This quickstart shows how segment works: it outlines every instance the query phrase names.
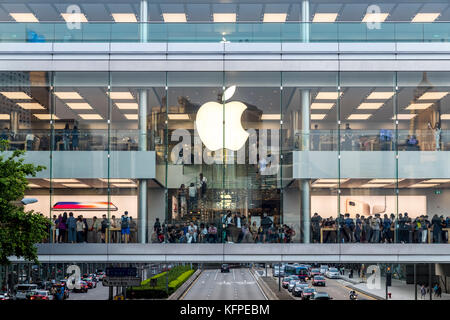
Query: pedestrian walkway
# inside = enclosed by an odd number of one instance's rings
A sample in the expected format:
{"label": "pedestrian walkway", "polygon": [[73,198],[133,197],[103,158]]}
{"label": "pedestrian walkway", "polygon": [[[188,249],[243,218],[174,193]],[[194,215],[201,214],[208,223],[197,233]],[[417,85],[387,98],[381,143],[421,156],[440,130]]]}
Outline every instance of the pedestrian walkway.
{"label": "pedestrian walkway", "polygon": [[[377,288],[371,288],[367,285],[366,280],[354,275],[354,278],[349,278],[346,272],[345,275],[341,277],[340,281],[353,289],[369,295],[381,299],[385,299],[386,295],[385,281],[386,281],[385,277],[381,277],[380,286]],[[394,279],[392,279],[392,285],[388,289],[388,293],[391,293],[391,300],[415,300],[414,288],[414,284],[406,284],[406,281]],[[446,293],[442,293],[442,297],[435,297],[433,292],[432,299],[435,300],[450,300],[450,294]],[[420,287],[421,286],[417,285],[417,299],[420,300],[421,298]],[[429,293],[427,293],[426,300],[430,299]]]}

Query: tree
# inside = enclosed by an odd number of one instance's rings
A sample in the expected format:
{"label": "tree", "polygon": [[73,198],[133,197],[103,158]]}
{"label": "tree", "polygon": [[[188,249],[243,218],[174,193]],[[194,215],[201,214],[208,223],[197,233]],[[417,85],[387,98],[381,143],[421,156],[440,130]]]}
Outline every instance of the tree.
{"label": "tree", "polygon": [[27,177],[36,176],[36,173],[46,168],[43,166],[36,166],[32,164],[25,164],[23,156],[26,152],[22,150],[15,150],[9,153],[4,152],[8,149],[8,142],[5,140],[0,140],[0,265],[6,265],[10,263],[8,257],[13,256],[22,257],[27,260],[39,263],[37,257],[37,249],[35,244],[40,242],[47,237],[50,220],[33,211],[25,212],[24,206],[19,203],[23,198],[28,184]]}

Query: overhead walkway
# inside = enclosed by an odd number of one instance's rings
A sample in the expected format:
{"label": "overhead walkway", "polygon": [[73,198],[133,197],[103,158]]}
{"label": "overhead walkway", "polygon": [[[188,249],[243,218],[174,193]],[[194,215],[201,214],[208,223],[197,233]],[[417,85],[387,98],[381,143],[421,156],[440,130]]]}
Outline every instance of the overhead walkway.
{"label": "overhead walkway", "polygon": [[[73,263],[82,262],[109,262],[113,263],[128,262],[191,262],[208,263],[235,262],[240,263],[263,262],[269,263],[290,262],[369,263],[450,263],[450,252],[448,244],[230,244],[92,244],[37,244],[39,260],[44,263],[55,262]],[[14,263],[22,260],[12,259]]]}

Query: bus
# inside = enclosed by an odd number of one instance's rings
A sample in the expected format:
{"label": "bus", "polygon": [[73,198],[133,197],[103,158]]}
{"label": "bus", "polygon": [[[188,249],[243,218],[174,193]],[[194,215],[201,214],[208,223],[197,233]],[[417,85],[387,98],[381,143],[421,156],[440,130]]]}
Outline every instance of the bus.
{"label": "bus", "polygon": [[285,276],[296,275],[302,280],[308,280],[309,276],[309,271],[307,267],[303,265],[286,265],[284,271]]}

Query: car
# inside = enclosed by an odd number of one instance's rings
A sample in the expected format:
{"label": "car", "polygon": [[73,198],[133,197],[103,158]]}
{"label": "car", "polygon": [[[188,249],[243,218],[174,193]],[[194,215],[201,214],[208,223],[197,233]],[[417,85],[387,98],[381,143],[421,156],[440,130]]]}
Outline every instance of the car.
{"label": "car", "polygon": [[336,268],[330,268],[326,271],[325,275],[327,278],[334,279],[338,279],[340,278],[340,274],[338,269]]}
{"label": "car", "polygon": [[0,299],[1,301],[6,300],[10,300],[10,297],[8,293],[6,292],[1,292],[0,290]]}
{"label": "car", "polygon": [[97,274],[98,279],[101,280],[106,276],[105,272],[101,271],[98,271]]}
{"label": "car", "polygon": [[14,297],[14,300],[24,300],[28,299],[31,294],[35,291],[38,290],[38,285],[36,284],[19,284],[15,286],[15,291],[16,293]]}
{"label": "car", "polygon": [[228,264],[222,264],[221,267],[221,273],[230,272],[230,268]]}
{"label": "car", "polygon": [[89,288],[88,284],[84,281],[81,280],[80,283],[80,287],[78,288],[75,286],[73,289],[74,292],[87,293]]}
{"label": "car", "polygon": [[326,281],[324,277],[320,275],[316,275],[316,277],[315,275],[311,282],[313,286],[326,286]]}
{"label": "car", "polygon": [[304,289],[309,287],[310,286],[306,283],[300,282],[301,283],[297,283],[292,291],[292,294],[297,297],[300,297]]}
{"label": "car", "polygon": [[289,292],[293,292],[292,291],[296,284],[301,282],[301,281],[297,279],[294,279],[290,281],[287,289],[288,289]]}
{"label": "car", "polygon": [[97,286],[97,282],[96,282],[91,278],[93,277],[86,277],[88,278],[83,278],[82,281],[85,281],[87,284],[89,288],[89,289],[96,288]]}
{"label": "car", "polygon": [[31,300],[53,300],[54,297],[50,293],[48,290],[37,290],[28,298]]}
{"label": "car", "polygon": [[328,293],[324,292],[315,292],[311,298],[311,300],[332,300],[332,296],[331,298]]}
{"label": "car", "polygon": [[311,269],[310,273],[310,277],[312,278],[317,275],[321,275],[320,269],[318,268],[314,268],[312,269]]}
{"label": "car", "polygon": [[311,299],[311,298],[314,294],[317,291],[313,288],[307,288],[303,289],[303,290],[301,294],[301,299],[303,300],[307,300]]}
{"label": "car", "polygon": [[324,275],[329,268],[328,265],[321,265],[319,268],[320,273],[323,275]]}

